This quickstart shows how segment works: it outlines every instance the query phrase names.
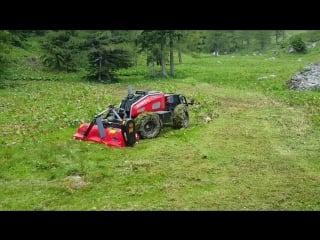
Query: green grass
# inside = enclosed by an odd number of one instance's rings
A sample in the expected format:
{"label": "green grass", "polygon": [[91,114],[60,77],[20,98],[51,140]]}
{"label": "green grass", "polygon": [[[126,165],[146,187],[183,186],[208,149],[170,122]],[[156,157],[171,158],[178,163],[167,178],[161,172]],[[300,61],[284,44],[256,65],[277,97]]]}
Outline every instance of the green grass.
{"label": "green grass", "polygon": [[[203,54],[197,58],[184,56],[184,64],[176,66],[177,77],[168,79],[151,79],[144,75],[149,71],[142,66],[119,72],[119,84],[105,84],[77,81],[77,74],[58,74],[55,81],[29,78],[33,74],[41,77],[41,72],[16,71],[17,78],[6,79],[7,87],[0,90],[0,148],[0,210],[320,210],[319,194],[320,190],[320,128],[319,117],[320,96],[318,91],[294,92],[286,89],[284,85],[287,79],[310,62],[319,61],[319,51],[305,55],[284,55],[270,61],[270,56],[222,56],[218,58]],[[73,140],[72,136],[80,123],[90,121],[94,114],[102,110],[109,104],[118,104],[127,93],[129,83],[137,90],[154,90],[183,93],[189,98],[194,97],[197,103],[189,108],[191,127],[175,131],[167,125],[156,139],[142,140],[134,147],[122,148],[111,148],[98,144]],[[261,81],[257,77],[276,75]],[[74,176],[80,176],[81,183],[74,180]],[[213,121],[204,121],[208,115]]]}

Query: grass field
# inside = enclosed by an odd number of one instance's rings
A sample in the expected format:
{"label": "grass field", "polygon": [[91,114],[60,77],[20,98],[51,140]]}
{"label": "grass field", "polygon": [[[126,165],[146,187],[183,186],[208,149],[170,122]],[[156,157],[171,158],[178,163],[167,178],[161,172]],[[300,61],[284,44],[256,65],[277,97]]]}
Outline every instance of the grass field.
{"label": "grass field", "polygon": [[[319,91],[296,92],[285,89],[285,81],[310,62],[320,62],[319,50],[305,55],[280,55],[272,59],[273,55],[252,56],[228,55],[215,58],[209,55],[201,55],[196,58],[185,56],[183,65],[176,65],[177,78],[171,79],[152,79],[145,75],[149,72],[142,66],[119,72],[119,82],[114,84],[103,84],[78,80],[79,74],[54,76],[49,74],[45,79],[40,72],[29,70],[20,72],[5,81],[6,89],[0,89],[0,148],[0,210],[320,210],[320,140],[320,95]],[[191,123],[188,129],[174,130],[167,125],[156,139],[142,140],[134,147],[122,148],[111,148],[94,143],[75,141],[72,137],[80,123],[90,121],[93,116],[111,103],[117,104],[126,96],[129,83],[136,90],[154,90],[183,93],[189,98],[194,97],[197,103],[189,108]],[[204,121],[209,116],[213,121]]]}

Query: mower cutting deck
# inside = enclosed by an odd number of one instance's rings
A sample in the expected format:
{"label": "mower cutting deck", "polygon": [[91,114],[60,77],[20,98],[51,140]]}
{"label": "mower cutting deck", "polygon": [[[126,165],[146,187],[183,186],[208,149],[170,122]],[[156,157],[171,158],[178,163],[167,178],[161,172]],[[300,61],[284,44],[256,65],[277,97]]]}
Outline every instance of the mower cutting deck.
{"label": "mower cutting deck", "polygon": [[[74,136],[74,139],[87,141],[91,141],[96,142],[101,144],[105,144],[112,147],[120,147],[133,146],[139,139],[139,138],[135,131],[135,122],[131,119],[123,119],[120,117],[118,112],[122,110],[113,106],[109,106],[106,110],[95,116],[91,123],[84,123],[80,125],[77,132]],[[103,115],[106,118],[102,118]]]}

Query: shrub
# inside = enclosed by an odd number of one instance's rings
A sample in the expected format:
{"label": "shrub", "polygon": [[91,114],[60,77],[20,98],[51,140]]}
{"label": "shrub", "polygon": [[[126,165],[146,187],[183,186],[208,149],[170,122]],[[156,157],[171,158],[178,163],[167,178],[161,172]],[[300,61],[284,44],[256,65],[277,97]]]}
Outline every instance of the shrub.
{"label": "shrub", "polygon": [[306,51],[306,45],[304,41],[303,41],[301,37],[296,35],[291,38],[290,39],[290,44],[291,46],[296,52],[301,53],[305,53]]}

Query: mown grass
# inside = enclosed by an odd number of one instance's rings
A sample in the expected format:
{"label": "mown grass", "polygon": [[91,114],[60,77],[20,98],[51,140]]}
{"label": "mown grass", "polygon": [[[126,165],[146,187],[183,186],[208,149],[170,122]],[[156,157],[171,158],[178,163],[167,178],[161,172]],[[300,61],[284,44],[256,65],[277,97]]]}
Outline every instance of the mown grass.
{"label": "mown grass", "polygon": [[[319,92],[293,92],[285,88],[285,81],[308,63],[319,60],[319,53],[304,55],[277,56],[273,61],[270,56],[222,56],[218,58],[203,54],[197,58],[184,57],[184,64],[176,66],[177,77],[168,79],[154,79],[145,77],[142,71],[149,72],[142,66],[129,70],[119,72],[119,84],[106,84],[78,81],[67,75],[60,75],[58,81],[31,80],[29,71],[29,78],[6,79],[7,89],[0,89],[0,148],[0,183],[0,209],[5,210],[319,210],[320,172],[320,142],[319,115],[320,97]],[[142,140],[134,147],[122,148],[111,148],[98,144],[73,140],[72,136],[81,122],[88,121],[110,103],[117,104],[127,93],[127,85],[132,84],[135,90],[154,90],[183,93],[189,98],[194,97],[197,104],[189,108],[191,125],[188,129],[174,130],[167,125],[156,139]],[[261,81],[256,78],[274,75]]]}

